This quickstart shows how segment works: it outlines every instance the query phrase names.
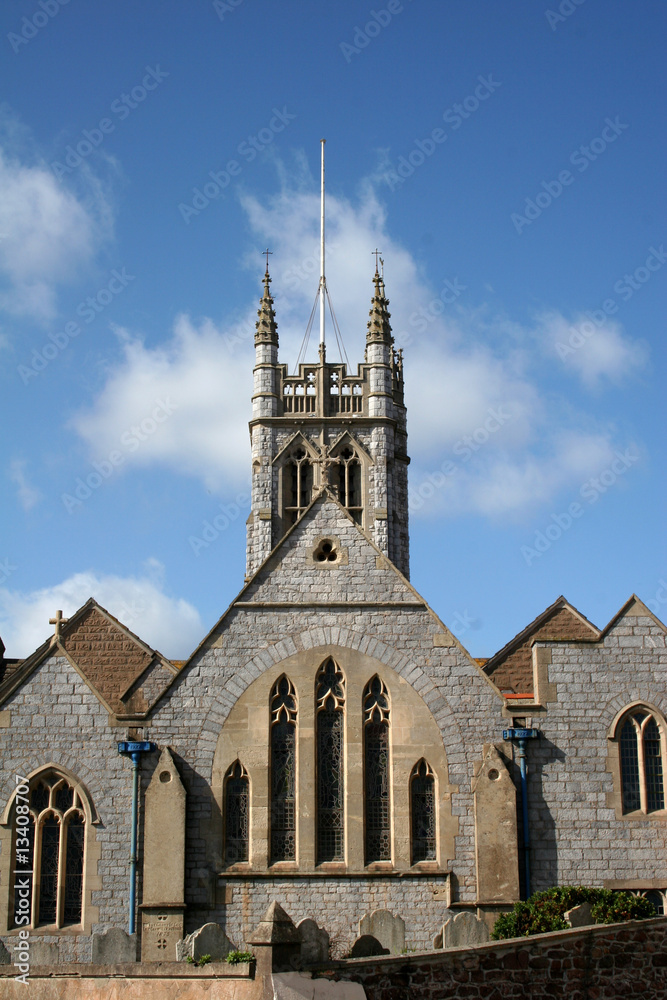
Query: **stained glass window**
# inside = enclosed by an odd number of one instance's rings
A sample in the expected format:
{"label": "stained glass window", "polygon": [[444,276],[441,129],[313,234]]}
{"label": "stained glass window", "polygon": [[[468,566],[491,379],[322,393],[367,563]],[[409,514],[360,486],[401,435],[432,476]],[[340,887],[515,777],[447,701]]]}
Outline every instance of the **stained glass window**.
{"label": "stained glass window", "polygon": [[249,781],[247,773],[238,760],[229,769],[226,776],[224,788],[225,828],[225,847],[224,851],[225,863],[229,865],[239,862],[246,862],[249,858]]}
{"label": "stained glass window", "polygon": [[645,710],[638,710],[627,716],[620,730],[620,756],[623,812],[641,811],[647,813],[665,809],[664,782],[664,737],[655,718]]}
{"label": "stained glass window", "polygon": [[273,688],[271,699],[271,759],[270,768],[271,782],[270,863],[296,859],[296,727],[297,709],[295,692],[289,680],[283,676]]}
{"label": "stained glass window", "polygon": [[435,784],[433,772],[426,761],[422,759],[413,769],[410,786],[411,806],[412,865],[422,861],[436,860]]}
{"label": "stained glass window", "polygon": [[365,795],[365,844],[366,864],[391,859],[389,772],[389,704],[387,688],[376,675],[369,683],[364,692],[363,706],[364,714],[364,773]]}
{"label": "stained glass window", "polygon": [[647,812],[664,809],[665,805],[664,798],[663,773],[661,749],[661,739],[658,727],[654,719],[650,717],[644,727],[643,736],[644,761],[646,780]]}
{"label": "stained glass window", "polygon": [[82,922],[85,837],[85,819],[81,797],[69,780],[56,772],[50,770],[32,779],[29,794],[30,824],[26,831],[29,841],[27,852],[17,850],[17,861],[21,858],[33,873],[30,911],[31,925],[78,925]]}
{"label": "stained glass window", "polygon": [[630,717],[625,723],[621,731],[620,748],[623,795],[623,806],[625,812],[640,809],[639,762],[636,727]]}
{"label": "stained glass window", "polygon": [[317,739],[316,743],[317,799],[317,863],[344,860],[344,739],[343,735],[344,717],[345,682],[342,672],[330,657],[320,668],[316,681],[316,719]]}

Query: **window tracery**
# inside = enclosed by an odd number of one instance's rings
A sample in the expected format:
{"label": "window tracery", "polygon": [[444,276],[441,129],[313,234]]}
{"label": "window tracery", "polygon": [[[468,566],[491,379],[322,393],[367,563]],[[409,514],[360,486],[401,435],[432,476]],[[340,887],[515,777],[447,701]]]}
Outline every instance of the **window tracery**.
{"label": "window tracery", "polygon": [[389,777],[389,701],[387,688],[376,675],[365,688],[363,700],[364,726],[365,844],[366,864],[391,859],[391,849]]}
{"label": "window tracery", "polygon": [[358,455],[352,447],[347,446],[342,449],[337,457],[338,467],[338,496],[341,503],[346,508],[357,523],[362,524],[363,503],[362,498],[362,468]]}
{"label": "window tracery", "polygon": [[270,765],[271,785],[271,816],[270,831],[271,835],[270,862],[296,860],[296,731],[297,709],[296,696],[291,682],[283,675],[274,686],[271,697],[271,761]]}
{"label": "window tracery", "polygon": [[[36,776],[29,784],[28,801],[25,825],[16,822],[17,842],[23,849],[16,852],[17,858],[24,858],[33,869],[28,903],[31,927],[50,925],[58,927],[81,924],[82,920],[85,841],[85,817],[83,803],[78,793],[66,778],[55,772],[49,771]],[[22,807],[18,800],[15,807],[17,822]],[[14,889],[15,894],[21,890],[17,882]],[[19,912],[22,908],[15,905],[14,912]],[[27,849],[23,843],[23,838],[27,839]]]}
{"label": "window tracery", "polygon": [[344,860],[344,778],[343,759],[344,755],[343,732],[345,693],[345,683],[343,673],[330,657],[321,667],[316,678],[316,719],[317,741],[316,747],[317,797],[317,863]]}
{"label": "window tracery", "polygon": [[664,782],[664,761],[665,753],[664,736],[655,718],[647,709],[639,708],[627,715],[621,725],[619,741],[623,811],[628,812],[639,811],[650,813],[665,809]]}
{"label": "window tracery", "polygon": [[225,826],[224,851],[225,863],[230,865],[240,862],[247,862],[249,858],[249,780],[247,772],[241,763],[237,760],[231,765],[225,777],[224,788]]}
{"label": "window tracery", "polygon": [[301,516],[311,502],[313,485],[313,467],[305,448],[297,447],[290,454],[282,471],[283,477],[283,508],[285,517],[288,524],[294,524]]}
{"label": "window tracery", "polygon": [[411,843],[412,865],[424,861],[436,861],[436,821],[435,798],[435,780],[433,772],[429,764],[423,758],[414,766],[410,780],[411,818]]}

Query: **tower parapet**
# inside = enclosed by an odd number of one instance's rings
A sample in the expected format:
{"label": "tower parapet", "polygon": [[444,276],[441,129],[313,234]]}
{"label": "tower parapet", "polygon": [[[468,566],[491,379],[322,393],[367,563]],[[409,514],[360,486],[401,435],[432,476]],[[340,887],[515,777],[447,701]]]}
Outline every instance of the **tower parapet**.
{"label": "tower parapet", "polygon": [[351,515],[406,576],[409,572],[406,417],[404,404],[402,352],[395,352],[384,282],[376,270],[364,361],[353,373],[342,362],[328,362],[321,344],[318,363],[300,363],[297,372],[290,375],[286,365],[279,363],[277,327],[267,268],[256,328],[253,409],[250,427],[252,446],[252,508],[248,523],[247,548],[247,576],[255,571],[324,485],[333,490]]}

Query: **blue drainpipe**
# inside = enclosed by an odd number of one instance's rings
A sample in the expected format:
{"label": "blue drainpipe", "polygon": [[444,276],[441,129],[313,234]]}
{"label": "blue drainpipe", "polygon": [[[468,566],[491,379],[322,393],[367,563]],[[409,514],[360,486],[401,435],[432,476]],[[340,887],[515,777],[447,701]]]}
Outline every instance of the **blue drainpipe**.
{"label": "blue drainpipe", "polygon": [[134,934],[136,929],[136,880],[137,858],[138,809],[139,791],[139,778],[141,754],[151,752],[156,749],[155,744],[148,742],[120,741],[118,745],[118,753],[130,757],[133,765],[132,782],[131,831],[130,864],[129,928],[129,935]]}
{"label": "blue drainpipe", "polygon": [[530,862],[530,837],[528,803],[527,766],[526,744],[529,739],[539,738],[540,734],[538,729],[511,729],[503,731],[503,739],[511,742],[517,746],[517,754],[519,762],[521,783],[523,831],[524,877],[526,899],[531,895]]}

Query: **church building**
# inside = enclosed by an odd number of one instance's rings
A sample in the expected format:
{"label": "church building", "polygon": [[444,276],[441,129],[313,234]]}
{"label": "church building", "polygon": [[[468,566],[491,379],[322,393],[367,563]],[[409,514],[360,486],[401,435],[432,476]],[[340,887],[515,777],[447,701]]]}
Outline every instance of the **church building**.
{"label": "church building", "polygon": [[364,359],[354,372],[327,360],[323,342],[317,359],[291,374],[279,358],[278,332],[267,266],[256,328],[251,435],[252,503],[247,525],[247,561],[244,587],[186,662],[175,662],[145,643],[92,598],[67,620],[56,614],[51,636],[24,661],[2,656],[0,687],[0,936],[8,948],[22,927],[49,948],[54,962],[91,962],[93,935],[114,928],[135,929],[142,961],[175,960],[178,941],[208,922],[218,923],[234,947],[252,949],[252,935],[270,903],[277,901],[297,925],[315,922],[333,957],[347,955],[361,935],[374,932],[378,911],[393,924],[393,949],[424,950],[441,943],[446,919],[466,910],[489,923],[527,892],[567,883],[623,888],[647,894],[662,913],[667,889],[667,815],[663,780],[667,763],[666,629],[635,595],[602,630],[561,597],[488,661],[472,658],[410,581],[408,518],[408,449],[402,354],[395,349],[383,276],[375,269]]}

